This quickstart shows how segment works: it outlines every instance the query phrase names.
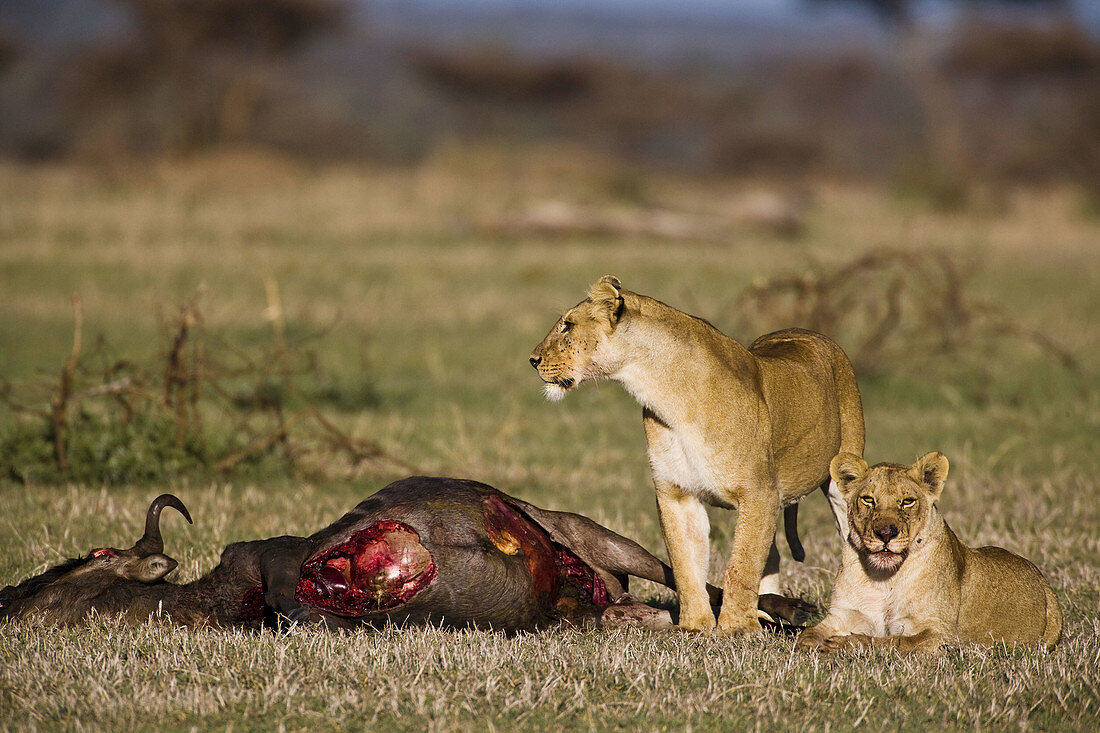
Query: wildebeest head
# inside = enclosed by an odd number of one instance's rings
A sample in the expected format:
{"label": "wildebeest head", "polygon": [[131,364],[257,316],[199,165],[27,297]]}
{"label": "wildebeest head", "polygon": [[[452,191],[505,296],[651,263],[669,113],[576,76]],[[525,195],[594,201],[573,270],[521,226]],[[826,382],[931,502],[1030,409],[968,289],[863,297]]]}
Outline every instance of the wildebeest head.
{"label": "wildebeest head", "polygon": [[76,621],[93,609],[105,611],[123,604],[133,586],[158,583],[177,566],[177,561],[163,554],[163,543],[159,522],[162,509],[167,506],[176,508],[190,524],[192,520],[183,502],[172,494],[163,494],[155,499],[148,508],[144,535],[129,550],[106,547],[93,550],[83,557],[70,559],[18,584],[0,589],[0,620],[40,614],[50,623],[66,623]]}

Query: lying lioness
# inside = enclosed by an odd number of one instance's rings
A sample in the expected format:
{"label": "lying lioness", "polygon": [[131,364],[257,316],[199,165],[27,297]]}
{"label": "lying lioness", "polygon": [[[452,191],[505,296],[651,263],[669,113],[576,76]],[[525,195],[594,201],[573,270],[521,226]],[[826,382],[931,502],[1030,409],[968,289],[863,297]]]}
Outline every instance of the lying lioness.
{"label": "lying lioness", "polygon": [[937,649],[946,642],[1043,644],[1050,649],[1060,637],[1063,614],[1051,588],[1032,562],[998,547],[969,548],[956,537],[936,508],[950,464],[941,452],[928,453],[911,466],[884,463],[869,467],[860,457],[842,452],[831,461],[830,472],[847,503],[850,531],[826,618],[801,634],[799,645],[831,652],[851,644],[894,647],[904,652]]}

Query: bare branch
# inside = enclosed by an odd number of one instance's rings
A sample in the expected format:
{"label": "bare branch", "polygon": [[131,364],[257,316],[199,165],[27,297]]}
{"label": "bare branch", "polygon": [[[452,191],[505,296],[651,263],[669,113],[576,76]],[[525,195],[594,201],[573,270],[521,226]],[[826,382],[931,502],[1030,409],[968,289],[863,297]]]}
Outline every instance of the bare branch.
{"label": "bare branch", "polygon": [[58,470],[65,473],[68,469],[67,441],[68,437],[68,404],[72,393],[74,376],[80,358],[82,342],[83,322],[82,304],[78,297],[72,299],[74,314],[74,326],[72,344],[70,355],[61,372],[58,389],[51,403],[51,417],[54,433],[54,455]]}

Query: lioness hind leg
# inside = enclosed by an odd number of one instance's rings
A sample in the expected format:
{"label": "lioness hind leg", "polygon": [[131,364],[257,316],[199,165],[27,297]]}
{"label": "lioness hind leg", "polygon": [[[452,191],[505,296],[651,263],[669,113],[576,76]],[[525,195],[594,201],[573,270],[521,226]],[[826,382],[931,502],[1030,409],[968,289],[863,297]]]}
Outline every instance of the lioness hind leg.
{"label": "lioness hind leg", "polygon": [[[778,538],[777,532],[771,546],[765,566],[759,589],[759,596],[772,595],[780,595],[779,573],[781,561],[777,546]],[[783,524],[785,537],[793,558],[796,562],[803,562],[805,558],[805,552],[798,535],[797,520],[799,504],[795,503],[783,508]],[[769,616],[768,620],[773,621],[777,620]]]}
{"label": "lioness hind leg", "polygon": [[801,543],[798,533],[797,523],[799,504],[795,503],[787,506],[783,508],[784,529],[784,533],[793,559],[798,562],[803,562],[805,559],[805,551]]}
{"label": "lioness hind leg", "polygon": [[763,574],[759,587],[758,595],[774,594],[778,595],[780,591],[779,577],[780,561],[781,560],[774,537],[765,564]]}

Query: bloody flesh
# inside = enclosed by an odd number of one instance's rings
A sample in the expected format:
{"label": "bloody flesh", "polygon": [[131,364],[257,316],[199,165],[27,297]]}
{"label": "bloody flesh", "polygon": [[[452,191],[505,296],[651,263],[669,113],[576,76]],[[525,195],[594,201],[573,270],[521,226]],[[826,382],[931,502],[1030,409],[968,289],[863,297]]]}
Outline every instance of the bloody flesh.
{"label": "bloody flesh", "polygon": [[545,532],[514,508],[496,496],[490,496],[483,501],[482,507],[486,532],[493,543],[501,552],[510,555],[520,554],[534,581],[534,589],[538,602],[546,609],[552,607],[560,596],[564,576],[558,563],[553,545]]}
{"label": "bloody flesh", "polygon": [[248,621],[262,619],[264,615],[265,606],[264,591],[262,586],[256,586],[249,589],[240,600],[238,611],[238,616],[243,620]]}
{"label": "bloody flesh", "polygon": [[558,561],[563,569],[566,581],[580,592],[582,600],[599,607],[607,606],[609,602],[606,586],[597,574],[585,563],[567,548],[556,544]]}
{"label": "bloody flesh", "polygon": [[483,502],[482,507],[487,534],[497,549],[509,555],[522,553],[524,561],[533,578],[535,591],[539,601],[546,609],[558,605],[566,583],[578,590],[581,601],[600,607],[608,605],[608,596],[606,586],[594,571],[567,547],[553,541],[545,530],[515,507],[496,496],[489,496]]}
{"label": "bloody flesh", "polygon": [[303,564],[295,595],[298,601],[335,614],[354,617],[390,610],[407,602],[434,579],[436,570],[431,554],[420,542],[418,534],[409,526],[394,520],[382,520],[352,535],[347,541],[316,554]]}

